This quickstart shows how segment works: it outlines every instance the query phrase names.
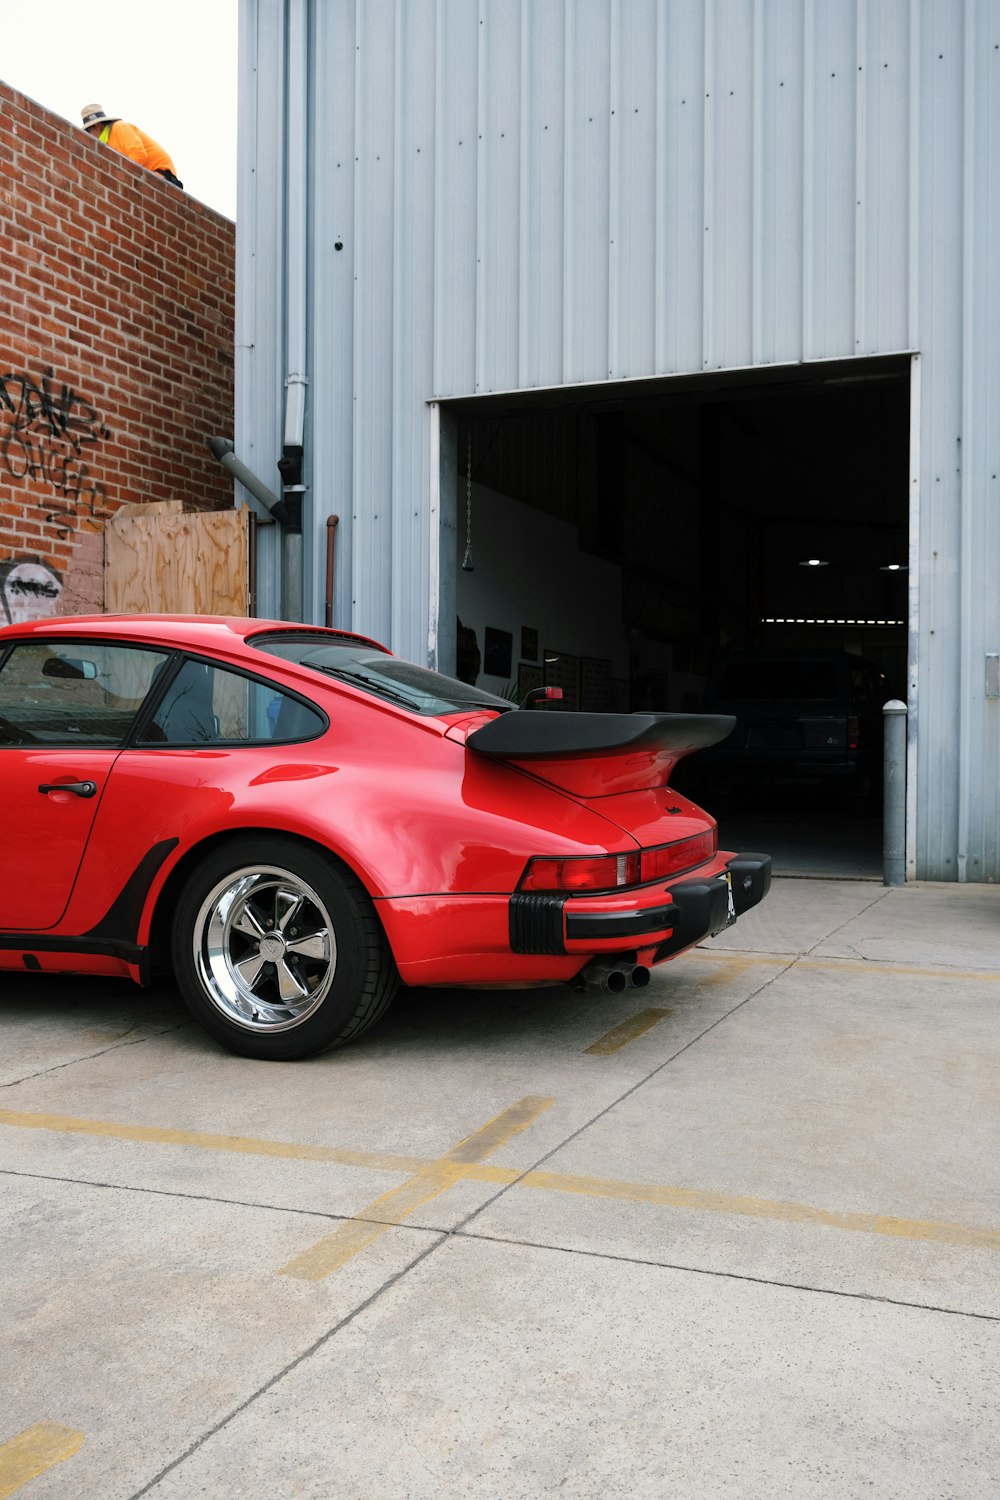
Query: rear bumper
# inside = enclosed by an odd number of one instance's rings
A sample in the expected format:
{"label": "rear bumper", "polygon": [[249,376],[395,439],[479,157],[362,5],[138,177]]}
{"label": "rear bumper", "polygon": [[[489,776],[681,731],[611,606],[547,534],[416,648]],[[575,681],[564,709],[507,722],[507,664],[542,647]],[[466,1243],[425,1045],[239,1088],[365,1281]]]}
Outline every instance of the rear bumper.
{"label": "rear bumper", "polygon": [[604,954],[624,949],[655,948],[653,962],[659,962],[724,929],[767,894],[771,881],[771,856],[762,854],[723,855],[716,869],[662,886],[658,885],[626,894],[586,898],[515,893],[509,903],[510,947],[516,954]]}

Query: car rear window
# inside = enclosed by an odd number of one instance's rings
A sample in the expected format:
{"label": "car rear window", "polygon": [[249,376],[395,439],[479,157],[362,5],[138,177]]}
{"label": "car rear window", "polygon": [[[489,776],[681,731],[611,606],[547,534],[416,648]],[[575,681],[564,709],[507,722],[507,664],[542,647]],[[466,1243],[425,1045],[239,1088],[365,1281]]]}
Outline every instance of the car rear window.
{"label": "car rear window", "polygon": [[834,662],[804,659],[787,660],[776,659],[764,661],[730,662],[721,668],[715,695],[720,699],[796,701],[806,699],[833,699],[843,696],[842,676]]}
{"label": "car rear window", "polygon": [[282,635],[256,636],[249,642],[254,648],[332,677],[421,715],[438,716],[479,707],[507,710],[513,706],[503,698],[357,642],[329,642],[314,635]]}

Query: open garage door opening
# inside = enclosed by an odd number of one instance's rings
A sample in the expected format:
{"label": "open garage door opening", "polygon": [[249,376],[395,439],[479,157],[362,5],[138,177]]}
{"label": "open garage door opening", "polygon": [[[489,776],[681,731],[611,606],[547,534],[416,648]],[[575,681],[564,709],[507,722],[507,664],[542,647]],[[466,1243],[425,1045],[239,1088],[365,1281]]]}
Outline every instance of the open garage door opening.
{"label": "open garage door opening", "polygon": [[514,699],[542,683],[562,686],[566,706],[589,710],[724,711],[737,715],[737,729],[724,748],[692,758],[674,779],[719,816],[722,836],[735,847],[757,843],[775,852],[778,871],[876,877],[881,873],[881,708],[886,699],[907,696],[910,361],[900,357],[478,398],[448,403],[457,455],[455,588],[458,672]]}

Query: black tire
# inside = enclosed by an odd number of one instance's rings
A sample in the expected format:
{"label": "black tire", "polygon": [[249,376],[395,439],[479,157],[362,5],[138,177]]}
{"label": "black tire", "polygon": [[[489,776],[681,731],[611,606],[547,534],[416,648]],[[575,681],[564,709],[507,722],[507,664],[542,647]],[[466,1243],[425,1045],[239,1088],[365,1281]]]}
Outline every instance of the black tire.
{"label": "black tire", "polygon": [[398,986],[398,974],[371,900],[357,878],[333,857],[279,835],[237,837],[207,857],[186,883],[173,916],[172,953],[175,978],[190,1012],[205,1029],[233,1052],[256,1059],[291,1060],[310,1056],[360,1036],[384,1014]]}

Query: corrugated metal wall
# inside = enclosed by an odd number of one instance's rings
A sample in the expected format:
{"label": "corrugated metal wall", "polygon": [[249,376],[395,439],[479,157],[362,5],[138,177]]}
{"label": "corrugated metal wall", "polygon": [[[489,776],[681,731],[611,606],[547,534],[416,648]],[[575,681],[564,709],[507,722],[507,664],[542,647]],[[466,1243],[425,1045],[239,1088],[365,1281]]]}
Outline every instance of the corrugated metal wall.
{"label": "corrugated metal wall", "polygon": [[[1000,651],[1000,0],[242,0],[237,451],[267,478],[279,453],[292,307],[285,306],[294,188],[304,172],[308,191],[307,312],[310,616],[322,619],[324,517],[339,513],[336,619],[422,658],[436,610],[430,398],[909,351],[920,353],[912,453],[911,874],[942,879],[1000,879],[1000,702],[985,695],[985,654]],[[263,545],[260,606],[277,607],[274,538]],[[293,152],[295,106],[307,90],[307,150]]]}

